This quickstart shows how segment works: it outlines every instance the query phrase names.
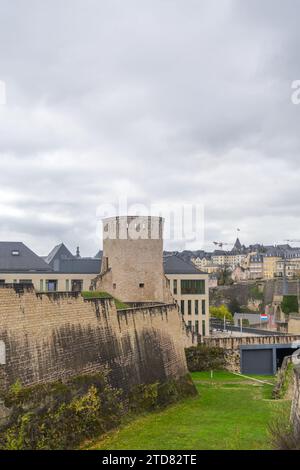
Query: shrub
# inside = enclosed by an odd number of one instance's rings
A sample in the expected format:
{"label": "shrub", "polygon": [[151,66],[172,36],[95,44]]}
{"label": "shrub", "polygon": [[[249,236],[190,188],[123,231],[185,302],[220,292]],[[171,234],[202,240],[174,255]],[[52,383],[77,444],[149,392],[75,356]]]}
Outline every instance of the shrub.
{"label": "shrub", "polygon": [[229,303],[228,308],[231,314],[234,315],[235,313],[239,313],[241,311],[241,307],[239,303],[236,298],[233,298]]}
{"label": "shrub", "polygon": [[277,450],[300,450],[300,437],[299,433],[295,432],[289,418],[289,413],[281,413],[272,420],[268,427],[269,429],[269,434],[272,447]]}
{"label": "shrub", "polygon": [[298,313],[299,310],[298,299],[296,295],[285,295],[284,297],[283,295],[283,300],[281,304],[282,311],[286,314],[294,313]]}
{"label": "shrub", "polygon": [[263,300],[264,296],[263,292],[261,291],[257,285],[254,285],[250,287],[250,296],[252,299],[259,300]]}
{"label": "shrub", "polygon": [[136,412],[144,410],[150,411],[157,407],[158,389],[158,383],[153,383],[155,384],[150,384],[146,385],[144,384],[138,385],[132,388],[129,394],[129,405],[131,410]]}
{"label": "shrub", "polygon": [[294,370],[293,363],[288,363],[285,367],[284,364],[283,364],[278,374],[278,379],[272,394],[274,399],[281,399],[285,397],[293,380],[293,372]]}
{"label": "shrub", "polygon": [[197,390],[191,378],[190,374],[186,374],[186,375],[177,379],[169,379],[161,383],[157,383],[145,385],[138,385],[132,389],[129,395],[129,399],[130,409],[133,411],[149,411],[169,405],[185,398],[197,395]]}
{"label": "shrub", "polygon": [[149,411],[176,402],[182,398],[198,394],[189,374],[178,379],[168,379],[164,383],[144,384],[133,387],[126,398],[123,392],[112,388],[107,382],[106,375],[101,373],[92,375],[83,375],[72,378],[66,383],[58,382],[24,388],[18,380],[3,397],[5,403],[12,411],[9,423],[3,428],[0,434],[0,449],[12,450],[43,449],[74,449],[84,440],[98,436],[119,425],[126,410],[134,412]]}
{"label": "shrub", "polygon": [[225,369],[225,354],[222,348],[211,347],[203,344],[196,345],[198,346],[188,348],[185,350],[188,368],[190,372],[202,371],[217,370],[221,370]]}
{"label": "shrub", "polygon": [[225,316],[225,318],[226,320],[233,321],[233,317],[229,310],[227,306],[223,304],[224,305],[222,305],[218,307],[212,306],[209,308],[210,314],[210,316],[214,318],[218,318],[223,320]]}
{"label": "shrub", "polygon": [[0,448],[5,449],[71,449],[77,446],[83,439],[98,435],[112,428],[120,422],[123,410],[120,400],[120,392],[115,390],[107,384],[105,376],[101,374],[96,374],[92,376],[83,376],[72,379],[67,385],[60,382],[24,388],[15,383],[4,397],[4,404],[12,408],[12,414],[9,423],[0,435]]}

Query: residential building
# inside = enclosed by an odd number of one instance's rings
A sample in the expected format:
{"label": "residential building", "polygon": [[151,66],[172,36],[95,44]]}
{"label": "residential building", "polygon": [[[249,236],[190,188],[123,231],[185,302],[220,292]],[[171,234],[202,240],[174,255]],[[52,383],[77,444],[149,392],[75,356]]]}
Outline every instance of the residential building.
{"label": "residential building", "polygon": [[249,258],[249,265],[250,279],[259,279],[263,278],[264,271],[263,270],[264,263],[264,259],[263,255],[259,254],[251,254]]}
{"label": "residential building", "polygon": [[281,258],[281,257],[272,254],[266,254],[263,258],[263,278],[266,279],[273,279],[275,276],[277,269],[277,262],[282,259]]}
{"label": "residential building", "polygon": [[227,266],[233,270],[236,266],[240,266],[243,262],[247,255],[245,254],[229,252],[224,252],[217,250],[213,253],[212,257],[212,261],[214,265],[218,265],[220,267]]}
{"label": "residential building", "polygon": [[231,275],[232,280],[235,282],[239,282],[248,280],[250,276],[250,273],[248,269],[244,269],[244,268],[240,266],[236,266],[232,272]]}
{"label": "residential building", "polygon": [[211,257],[212,261],[213,264],[219,266],[224,266],[226,263],[226,252],[221,250],[215,250]]}
{"label": "residential building", "polygon": [[191,264],[184,261],[176,255],[173,255],[164,257],[164,271],[166,276],[169,281],[171,292],[179,307],[183,316],[184,321],[189,328],[199,334],[205,336],[209,336],[209,297],[208,274],[200,271]]}
{"label": "residential building", "polygon": [[285,260],[281,259],[277,261],[276,268],[276,277],[283,277],[284,275],[284,270],[287,278],[299,278],[300,276],[300,260],[299,258],[295,258],[293,259],[287,259]]}
{"label": "residential building", "polygon": [[216,273],[211,273],[213,274],[209,274],[208,279],[208,285],[209,289],[210,289],[214,288],[218,286],[218,277]]}
{"label": "residential building", "polygon": [[205,257],[203,258],[192,258],[191,261],[195,266],[198,269],[203,272],[210,274],[217,273],[220,268],[220,266],[216,264],[213,263],[210,257]]}

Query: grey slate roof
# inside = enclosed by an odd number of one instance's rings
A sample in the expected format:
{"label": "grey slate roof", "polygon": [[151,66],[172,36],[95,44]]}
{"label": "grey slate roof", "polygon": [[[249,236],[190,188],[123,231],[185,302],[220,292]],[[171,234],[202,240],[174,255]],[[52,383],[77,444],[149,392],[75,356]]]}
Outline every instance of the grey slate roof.
{"label": "grey slate roof", "polygon": [[[51,272],[52,268],[40,257],[37,255],[25,245],[21,242],[10,242],[0,241],[0,272]],[[14,251],[15,255],[13,253]]]}
{"label": "grey slate roof", "polygon": [[54,261],[58,259],[64,259],[75,258],[75,257],[68,249],[63,243],[62,243],[55,246],[48,255],[47,257],[44,257],[45,261],[52,266],[54,265]]}
{"label": "grey slate roof", "polygon": [[163,260],[165,274],[205,274],[199,270],[193,265],[190,263],[184,261],[176,255],[171,255],[169,256],[165,256]]}
{"label": "grey slate roof", "polygon": [[54,272],[60,273],[77,274],[99,274],[101,267],[101,258],[97,256],[93,258],[87,257],[74,256],[66,246],[62,243],[53,248],[49,254],[45,259],[49,264],[53,268]]}
{"label": "grey slate roof", "polygon": [[54,271],[59,273],[82,274],[99,274],[101,269],[101,260],[94,258],[73,258],[71,259],[65,259],[57,260],[54,267]]}
{"label": "grey slate roof", "polygon": [[242,248],[241,242],[240,242],[239,238],[237,238],[233,248],[232,251],[237,251],[239,252]]}

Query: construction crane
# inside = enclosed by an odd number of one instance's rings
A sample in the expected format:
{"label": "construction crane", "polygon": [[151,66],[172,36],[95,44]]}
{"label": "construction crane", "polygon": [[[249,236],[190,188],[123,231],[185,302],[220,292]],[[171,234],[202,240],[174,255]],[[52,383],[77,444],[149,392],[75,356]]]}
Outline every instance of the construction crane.
{"label": "construction crane", "polygon": [[223,246],[228,246],[226,245],[231,246],[232,246],[232,243],[218,242],[214,241],[213,244],[216,246],[220,247],[222,250]]}

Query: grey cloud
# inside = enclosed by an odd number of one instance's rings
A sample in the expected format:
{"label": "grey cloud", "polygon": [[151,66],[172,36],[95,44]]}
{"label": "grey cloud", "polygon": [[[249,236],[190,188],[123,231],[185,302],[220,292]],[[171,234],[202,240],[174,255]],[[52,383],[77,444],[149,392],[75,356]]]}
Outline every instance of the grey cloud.
{"label": "grey cloud", "polygon": [[[207,244],[214,238],[233,238],[235,227],[242,226],[245,244],[261,240],[268,243],[289,233],[295,238],[300,237],[298,198],[300,136],[299,132],[300,108],[291,104],[291,81],[300,78],[298,51],[299,35],[298,21],[300,6],[297,2],[218,0],[211,1],[155,0],[151,2],[111,0],[4,1],[0,4],[0,79],[7,82],[8,105],[0,108],[0,193],[6,206],[0,213],[0,238],[16,237],[34,244],[45,253],[52,243],[63,241],[75,247],[79,240],[86,254],[93,254],[98,248],[96,211],[99,204],[114,201],[118,195],[126,193],[131,202],[167,203],[184,200],[205,204]],[[33,217],[42,212],[45,217]]]}

